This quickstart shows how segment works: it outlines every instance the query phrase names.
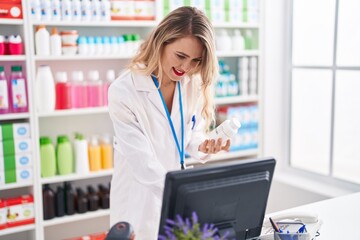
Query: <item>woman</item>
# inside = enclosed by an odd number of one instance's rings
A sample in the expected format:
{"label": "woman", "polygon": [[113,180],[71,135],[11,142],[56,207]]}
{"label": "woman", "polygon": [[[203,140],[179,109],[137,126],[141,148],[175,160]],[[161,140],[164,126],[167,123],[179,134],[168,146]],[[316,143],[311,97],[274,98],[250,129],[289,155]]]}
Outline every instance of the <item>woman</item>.
{"label": "woman", "polygon": [[201,161],[206,161],[210,155],[223,150],[227,151],[231,145],[229,140],[224,144],[221,139],[206,139],[204,130],[209,128],[214,118],[214,109],[212,103],[213,92],[211,87],[218,70],[218,64],[215,52],[213,29],[210,22],[202,12],[192,7],[181,7],[170,13],[153,31],[145,42],[141,46],[139,52],[134,58],[130,66],[111,86],[109,90],[109,108],[115,131],[114,143],[115,153],[115,167],[111,185],[111,226],[119,221],[126,221],[133,225],[137,239],[156,239],[159,225],[164,183],[166,172],[185,168],[184,152],[189,153],[192,157]]}

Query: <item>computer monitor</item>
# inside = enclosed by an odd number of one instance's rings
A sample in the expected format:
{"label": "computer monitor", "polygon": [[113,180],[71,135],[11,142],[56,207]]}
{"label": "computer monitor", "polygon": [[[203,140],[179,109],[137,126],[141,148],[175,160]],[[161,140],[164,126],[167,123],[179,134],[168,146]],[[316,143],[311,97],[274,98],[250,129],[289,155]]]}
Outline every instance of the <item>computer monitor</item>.
{"label": "computer monitor", "polygon": [[177,213],[184,218],[191,218],[193,212],[197,213],[199,224],[203,223],[214,224],[219,230],[220,236],[227,232],[229,239],[235,239],[239,240],[255,238],[260,235],[264,217],[270,188],[275,166],[275,159],[271,158],[265,159],[241,160],[235,164],[224,164],[213,166],[190,169],[183,171],[178,171],[168,172],[166,176],[161,215],[159,234],[165,235],[164,227],[167,219],[175,220]]}

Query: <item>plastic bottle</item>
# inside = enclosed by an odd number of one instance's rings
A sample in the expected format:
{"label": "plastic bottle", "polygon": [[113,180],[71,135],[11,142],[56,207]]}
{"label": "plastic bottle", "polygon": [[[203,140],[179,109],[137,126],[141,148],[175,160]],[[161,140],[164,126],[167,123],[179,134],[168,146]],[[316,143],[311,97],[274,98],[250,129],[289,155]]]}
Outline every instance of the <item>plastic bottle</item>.
{"label": "plastic bottle", "polygon": [[249,50],[252,49],[253,49],[253,34],[251,30],[246,30],[245,33],[245,49]]}
{"label": "plastic bottle", "polygon": [[56,175],[56,160],[55,149],[50,138],[48,137],[40,137],[40,154],[41,172],[41,176],[44,177],[51,177]]}
{"label": "plastic bottle", "polygon": [[232,46],[233,50],[237,51],[241,51],[245,49],[245,41],[239,29],[236,29],[234,32],[234,36],[232,36]]}
{"label": "plastic bottle", "polygon": [[111,36],[110,39],[110,54],[114,55],[118,54],[119,49],[118,42],[118,38],[115,36]]}
{"label": "plastic bottle", "polygon": [[78,49],[79,55],[89,55],[89,49],[87,39],[85,36],[80,36],[78,39]]}
{"label": "plastic bottle", "polygon": [[72,83],[68,81],[66,72],[57,72],[56,75],[56,83],[55,87],[56,91],[56,109],[71,109],[72,107]]}
{"label": "plastic bottle", "polygon": [[95,50],[95,55],[103,55],[104,53],[104,47],[103,38],[100,36],[98,36],[94,38]]}
{"label": "plastic bottle", "polygon": [[41,0],[40,5],[41,3],[41,20],[44,21],[50,21],[51,19],[51,4],[50,0]]}
{"label": "plastic bottle", "polygon": [[10,109],[9,98],[9,90],[8,83],[4,70],[4,66],[0,66],[0,114],[2,114],[9,113]]}
{"label": "plastic bottle", "polygon": [[76,199],[77,212],[80,213],[84,213],[88,211],[89,202],[87,197],[84,192],[81,188],[77,188],[76,190],[77,194]]}
{"label": "plastic bottle", "polygon": [[96,49],[95,41],[94,37],[90,36],[87,37],[88,51],[88,55],[95,55]]}
{"label": "plastic bottle", "polygon": [[57,217],[61,217],[65,215],[65,195],[63,187],[59,186],[58,185],[55,195],[55,214]]}
{"label": "plastic bottle", "polygon": [[9,40],[9,51],[11,55],[19,55],[23,54],[23,45],[22,40],[20,35],[10,35]]}
{"label": "plastic bottle", "polygon": [[80,0],[72,0],[72,21],[81,21],[81,4]]}
{"label": "plastic bottle", "polygon": [[104,36],[103,38],[102,36],[103,48],[103,54],[106,55],[110,55],[111,53],[111,49],[110,38],[108,36]]}
{"label": "plastic bottle", "polygon": [[245,96],[249,94],[249,83],[248,85],[249,79],[249,62],[247,57],[241,57],[243,58],[239,58],[238,67],[239,71],[238,75],[240,80],[240,92],[242,96]]}
{"label": "plastic bottle", "polygon": [[68,182],[64,182],[65,201],[65,211],[66,215],[73,215],[75,212],[75,194],[72,188],[72,185]]}
{"label": "plastic bottle", "polygon": [[60,0],[51,0],[51,19],[54,21],[60,21],[61,19],[61,5]]}
{"label": "plastic bottle", "polygon": [[89,161],[90,171],[97,171],[101,170],[101,150],[99,145],[98,140],[96,136],[92,136],[89,143],[88,148]]}
{"label": "plastic bottle", "polygon": [[210,139],[214,139],[217,140],[218,138],[222,138],[222,142],[225,146],[226,143],[226,140],[231,139],[236,135],[241,125],[239,121],[235,118],[230,119],[226,120],[211,132],[210,131],[209,137]]}
{"label": "plastic bottle", "polygon": [[87,142],[84,138],[82,134],[76,133],[74,143],[75,160],[76,166],[76,173],[82,175],[88,174],[90,170],[89,165],[88,147],[88,143]]}
{"label": "plastic bottle", "polygon": [[239,91],[239,85],[234,74],[230,74],[229,76],[228,89],[228,95],[230,96],[234,96],[238,95]]}
{"label": "plastic bottle", "polygon": [[100,21],[101,15],[100,3],[99,0],[92,0],[91,3],[91,13],[92,11],[91,17],[91,21]]}
{"label": "plastic bottle", "polygon": [[55,85],[51,70],[49,66],[45,65],[40,65],[37,71],[36,80],[36,92],[37,104],[37,108],[39,112],[51,112],[55,110],[56,97],[55,94]]}
{"label": "plastic bottle", "polygon": [[82,0],[81,3],[81,10],[82,16],[81,16],[82,21],[90,21],[91,19],[92,14],[91,10],[92,12],[92,8],[91,1],[89,0]]}
{"label": "plastic bottle", "polygon": [[22,70],[22,66],[18,66],[16,65],[11,67],[10,84],[10,95],[11,111],[15,113],[22,112],[27,112],[28,110],[27,86],[25,77],[23,75]]}
{"label": "plastic bottle", "polygon": [[35,45],[36,55],[41,56],[49,56],[50,54],[50,35],[48,31],[46,29],[44,25],[41,25],[37,27],[37,30],[35,34]]}
{"label": "plastic bottle", "polygon": [[4,55],[8,55],[10,54],[9,45],[9,38],[8,36],[4,36]]}
{"label": "plastic bottle", "polygon": [[57,163],[57,167],[59,175],[64,175],[69,174],[75,172],[73,171],[74,165],[73,156],[73,152],[71,144],[67,136],[63,135],[57,137],[57,146],[56,151]]}
{"label": "plastic bottle", "polygon": [[100,141],[101,157],[101,165],[102,169],[111,169],[113,166],[113,150],[110,138],[109,136],[103,136]]}
{"label": "plastic bottle", "polygon": [[111,8],[110,1],[108,0],[100,0],[100,20],[103,21],[110,21],[111,19]]}
{"label": "plastic bottle", "polygon": [[108,106],[108,89],[110,85],[115,79],[115,70],[111,69],[109,69],[106,73],[106,82],[104,82],[103,87],[103,104],[104,106]]}
{"label": "plastic bottle", "polygon": [[4,44],[5,40],[5,39],[3,35],[0,35],[0,55],[4,55],[5,53],[5,42]]}
{"label": "plastic bottle", "polygon": [[57,28],[52,28],[52,32],[50,38],[50,52],[52,56],[60,56],[62,52],[61,46],[62,42],[61,43],[61,38],[57,31]]}
{"label": "plastic bottle", "polygon": [[37,21],[41,20],[41,4],[39,0],[30,0],[30,9],[31,19]]}
{"label": "plastic bottle", "polygon": [[90,70],[88,77],[89,79],[87,87],[88,105],[88,107],[98,107],[103,105],[103,91],[102,82],[99,78],[99,72],[96,70],[92,70],[91,72]]}
{"label": "plastic bottle", "polygon": [[222,28],[216,38],[216,49],[219,51],[231,51],[232,47],[232,42],[230,36],[228,34],[227,30],[223,29]]}
{"label": "plastic bottle", "polygon": [[50,188],[49,184],[45,184],[43,188],[42,195],[43,193],[43,216],[44,220],[48,220],[54,218],[55,216],[55,195],[54,191]]}
{"label": "plastic bottle", "polygon": [[100,184],[98,187],[99,189],[98,194],[99,198],[100,208],[104,209],[108,209],[109,207],[109,200],[110,198],[109,189],[104,186],[105,185]]}
{"label": "plastic bottle", "polygon": [[71,0],[62,0],[61,3],[61,10],[62,20],[65,21],[71,21],[72,19],[72,5]]}
{"label": "plastic bottle", "polygon": [[99,198],[95,191],[95,189],[91,186],[87,186],[88,194],[87,193],[88,203],[88,210],[91,211],[95,211],[99,209]]}
{"label": "plastic bottle", "polygon": [[75,108],[86,108],[88,105],[87,89],[87,85],[84,81],[83,71],[73,71],[72,74],[72,92],[72,107]]}

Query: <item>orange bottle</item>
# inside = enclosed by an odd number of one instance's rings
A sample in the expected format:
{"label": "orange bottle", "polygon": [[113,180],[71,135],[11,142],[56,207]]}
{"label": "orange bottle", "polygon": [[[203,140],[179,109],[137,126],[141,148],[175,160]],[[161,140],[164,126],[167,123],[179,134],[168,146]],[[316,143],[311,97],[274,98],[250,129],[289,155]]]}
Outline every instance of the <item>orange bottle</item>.
{"label": "orange bottle", "polygon": [[93,136],[90,140],[88,147],[89,165],[90,171],[97,171],[101,170],[101,151],[97,137]]}
{"label": "orange bottle", "polygon": [[102,169],[109,169],[113,168],[113,150],[112,146],[110,142],[110,137],[108,136],[103,136],[100,142],[101,154],[101,165]]}

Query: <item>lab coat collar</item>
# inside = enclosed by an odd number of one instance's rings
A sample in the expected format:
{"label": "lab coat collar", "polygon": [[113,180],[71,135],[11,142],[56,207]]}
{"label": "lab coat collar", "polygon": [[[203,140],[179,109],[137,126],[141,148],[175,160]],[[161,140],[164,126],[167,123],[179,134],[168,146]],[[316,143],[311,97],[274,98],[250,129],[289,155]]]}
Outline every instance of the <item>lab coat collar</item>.
{"label": "lab coat collar", "polygon": [[[161,99],[159,96],[158,90],[155,85],[151,77],[152,76],[148,76],[138,73],[132,73],[134,74],[132,79],[136,90],[139,91],[149,92],[148,95],[149,100],[150,100],[165,118],[167,119],[167,116]],[[171,116],[173,119],[179,114],[179,110],[180,110],[178,98],[179,98],[179,93],[177,87],[176,87],[174,95],[172,107]],[[182,95],[183,103],[184,105],[184,98],[187,96],[184,92],[185,87],[184,86],[190,82],[190,78],[186,75],[184,79],[180,81],[182,91]]]}

